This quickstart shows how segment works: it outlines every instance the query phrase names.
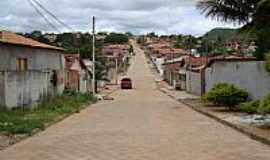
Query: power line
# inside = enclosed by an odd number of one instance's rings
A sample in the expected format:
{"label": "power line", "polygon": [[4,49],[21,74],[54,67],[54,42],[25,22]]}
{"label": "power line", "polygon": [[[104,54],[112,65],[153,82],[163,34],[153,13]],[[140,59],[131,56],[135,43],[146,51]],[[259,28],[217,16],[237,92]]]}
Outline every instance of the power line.
{"label": "power line", "polygon": [[33,0],[34,4],[35,3],[48,14],[53,18],[55,19],[53,20],[55,20],[60,24],[70,30],[74,31],[73,28],[68,25],[62,21],[54,14],[45,7],[37,0]]}
{"label": "power line", "polygon": [[4,30],[9,27],[4,26],[0,26],[0,30]]}
{"label": "power line", "polygon": [[28,0],[28,1],[30,4],[41,17],[49,24],[52,28],[60,33],[60,30],[51,22],[50,21],[39,9],[31,0]]}

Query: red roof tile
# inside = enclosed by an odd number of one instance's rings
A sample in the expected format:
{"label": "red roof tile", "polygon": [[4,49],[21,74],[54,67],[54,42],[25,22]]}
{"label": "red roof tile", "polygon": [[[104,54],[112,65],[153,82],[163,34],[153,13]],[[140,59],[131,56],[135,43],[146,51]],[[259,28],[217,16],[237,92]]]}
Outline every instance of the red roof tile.
{"label": "red roof tile", "polygon": [[15,33],[7,31],[0,31],[0,42],[4,43],[8,43],[11,44],[27,46],[37,48],[51,49],[58,50],[64,50],[64,49],[57,47],[53,46],[38,42],[29,38],[26,38]]}

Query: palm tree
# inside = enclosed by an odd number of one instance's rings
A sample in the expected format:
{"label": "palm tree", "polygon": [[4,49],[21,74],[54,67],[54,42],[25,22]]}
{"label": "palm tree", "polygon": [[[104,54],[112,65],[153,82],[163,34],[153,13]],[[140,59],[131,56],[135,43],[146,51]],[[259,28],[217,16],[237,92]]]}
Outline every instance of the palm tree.
{"label": "palm tree", "polygon": [[197,8],[201,10],[204,15],[205,13],[206,17],[209,17],[215,18],[219,21],[228,22],[235,22],[241,24],[252,26],[260,25],[270,20],[269,13],[269,4],[269,0],[200,0],[197,5]]}
{"label": "palm tree", "polygon": [[260,29],[261,28],[264,28],[265,26],[269,27],[270,25],[270,0],[260,0],[257,4],[256,12],[254,14],[254,21],[255,25],[258,25]]}

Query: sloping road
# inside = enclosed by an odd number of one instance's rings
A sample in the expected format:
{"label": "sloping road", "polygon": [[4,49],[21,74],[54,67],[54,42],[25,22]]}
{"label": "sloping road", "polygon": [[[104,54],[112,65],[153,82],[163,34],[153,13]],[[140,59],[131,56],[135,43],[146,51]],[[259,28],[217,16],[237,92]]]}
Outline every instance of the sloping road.
{"label": "sloping road", "polygon": [[270,148],[243,135],[215,121],[197,113],[185,106],[164,95],[156,89],[154,78],[147,66],[146,60],[141,50],[135,47],[137,54],[128,74],[134,81],[135,89],[130,91],[118,91],[113,94],[116,100],[99,103],[83,111],[79,114],[72,116],[61,122],[49,128],[45,131],[35,136],[13,146],[0,153],[0,160],[270,160]]}

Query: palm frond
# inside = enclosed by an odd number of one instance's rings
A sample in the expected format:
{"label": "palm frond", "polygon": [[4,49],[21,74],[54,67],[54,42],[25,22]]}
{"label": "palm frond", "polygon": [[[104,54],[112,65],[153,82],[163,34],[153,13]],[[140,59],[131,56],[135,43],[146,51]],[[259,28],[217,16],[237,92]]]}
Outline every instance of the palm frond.
{"label": "palm frond", "polygon": [[206,0],[202,0],[197,3],[197,8],[201,10],[203,15],[204,13],[206,17],[211,17],[217,19],[218,21],[229,22],[237,22],[240,24],[244,24],[249,23],[253,12],[254,12],[254,8],[253,8],[255,0]]}

